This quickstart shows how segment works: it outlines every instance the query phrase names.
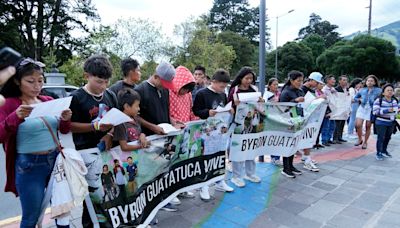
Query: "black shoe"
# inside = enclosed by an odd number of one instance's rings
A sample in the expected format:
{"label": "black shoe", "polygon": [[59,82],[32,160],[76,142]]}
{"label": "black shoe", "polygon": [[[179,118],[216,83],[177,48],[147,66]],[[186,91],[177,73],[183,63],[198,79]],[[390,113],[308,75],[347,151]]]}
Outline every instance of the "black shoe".
{"label": "black shoe", "polygon": [[321,144],[327,147],[331,146],[330,145],[327,141],[326,143],[323,143]]}
{"label": "black shoe", "polygon": [[322,148],[324,148],[324,146],[320,144],[318,144],[316,145],[317,149]]}
{"label": "black shoe", "polygon": [[294,167],[291,167],[291,170],[293,174],[297,175],[301,175],[302,173],[303,172],[299,170]]}
{"label": "black shoe", "polygon": [[333,141],[329,140],[328,143],[331,144],[337,144]]}
{"label": "black shoe", "polygon": [[382,156],[386,158],[392,158],[392,155],[388,152],[382,152],[381,155]]}
{"label": "black shoe", "polygon": [[337,140],[340,142],[347,142],[347,140],[341,139]]}
{"label": "black shoe", "polygon": [[296,177],[293,173],[292,171],[288,171],[282,170],[281,173],[283,175],[290,178],[295,178]]}
{"label": "black shoe", "polygon": [[335,140],[334,139],[333,144],[343,144],[338,140]]}

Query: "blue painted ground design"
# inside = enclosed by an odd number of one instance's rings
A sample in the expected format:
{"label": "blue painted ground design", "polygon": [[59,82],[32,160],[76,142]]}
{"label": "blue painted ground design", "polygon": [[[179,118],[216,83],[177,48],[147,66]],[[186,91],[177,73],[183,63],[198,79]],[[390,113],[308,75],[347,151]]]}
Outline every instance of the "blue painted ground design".
{"label": "blue painted ground design", "polygon": [[[230,227],[228,228],[237,227],[246,227],[251,224],[254,219],[267,207],[271,195],[275,188],[279,172],[277,167],[268,163],[257,163],[257,175],[262,179],[261,183],[257,184],[246,181],[246,186],[243,188],[239,188],[235,187],[235,191],[232,193],[225,193],[219,204],[211,214],[198,224],[198,226],[205,227]],[[235,186],[229,181],[230,186]]]}

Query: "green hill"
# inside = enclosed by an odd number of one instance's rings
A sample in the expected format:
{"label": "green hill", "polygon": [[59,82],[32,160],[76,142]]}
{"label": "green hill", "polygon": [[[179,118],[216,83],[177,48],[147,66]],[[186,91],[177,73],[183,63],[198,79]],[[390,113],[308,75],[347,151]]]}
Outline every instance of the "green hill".
{"label": "green hill", "polygon": [[[395,45],[397,50],[397,55],[399,55],[400,47],[400,20],[395,22],[394,22],[379,28],[374,29],[371,31],[371,35],[380,38],[387,40],[393,43],[394,47]],[[362,32],[359,31],[344,37],[344,39],[351,39],[357,35],[362,34],[366,34],[367,32],[366,31]]]}

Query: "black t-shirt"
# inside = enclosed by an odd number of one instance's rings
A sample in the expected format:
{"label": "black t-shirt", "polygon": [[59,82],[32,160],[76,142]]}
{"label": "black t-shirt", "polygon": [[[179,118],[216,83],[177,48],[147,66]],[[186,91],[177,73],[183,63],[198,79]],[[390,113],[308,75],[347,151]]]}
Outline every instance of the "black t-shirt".
{"label": "black t-shirt", "polygon": [[[156,125],[162,123],[170,123],[169,100],[169,91],[166,89],[159,89],[151,85],[146,81],[143,82],[134,88],[139,93],[141,97],[140,108],[140,117],[149,122]],[[143,126],[142,131],[146,136],[155,134],[150,130],[144,127]]]}
{"label": "black t-shirt", "polygon": [[300,89],[297,89],[291,86],[286,86],[283,90],[280,96],[279,101],[280,102],[296,102],[295,99],[299,97],[303,97],[304,95],[304,91]]}
{"label": "black t-shirt", "polygon": [[207,119],[209,116],[209,110],[214,109],[215,109],[219,106],[225,107],[223,106],[225,106],[227,102],[227,98],[225,93],[216,93],[208,88],[206,88],[199,91],[198,92],[195,98],[193,106],[193,110],[194,114],[202,119]]}
{"label": "black t-shirt", "polygon": [[[117,107],[117,102],[116,98],[114,94],[108,90],[105,91],[102,98],[100,97],[94,97],[86,92],[84,89],[81,88],[71,93],[72,98],[70,108],[72,112],[71,122],[90,123],[98,117],[99,111],[99,104],[105,104],[104,110],[108,111],[112,108]],[[96,147],[100,140],[107,132],[95,131],[97,132],[73,133],[73,139],[75,146],[77,150],[87,149]]]}
{"label": "black t-shirt", "polygon": [[106,173],[108,174],[102,173],[101,176],[102,184],[108,186],[112,186],[113,184],[113,180],[114,178],[111,172]]}
{"label": "black t-shirt", "polygon": [[113,138],[115,141],[124,140],[128,142],[139,140],[139,137],[141,133],[141,128],[139,124],[134,120],[131,122],[122,123],[114,128],[114,136]]}
{"label": "black t-shirt", "polygon": [[121,80],[119,81],[118,81],[108,88],[113,92],[114,92],[114,94],[118,96],[118,92],[125,88],[135,89],[135,85],[131,85],[126,83],[122,80]]}

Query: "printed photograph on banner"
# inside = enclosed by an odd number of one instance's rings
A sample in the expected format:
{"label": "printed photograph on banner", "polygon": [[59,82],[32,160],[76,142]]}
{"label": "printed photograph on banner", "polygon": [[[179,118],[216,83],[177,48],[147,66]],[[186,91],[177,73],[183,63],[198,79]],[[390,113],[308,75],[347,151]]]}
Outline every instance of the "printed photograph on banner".
{"label": "printed photograph on banner", "polygon": [[294,132],[300,129],[304,121],[304,115],[302,107],[292,106],[286,106],[276,105],[269,103],[240,103],[237,109],[235,116],[235,122],[237,125],[234,131],[235,134],[244,134],[255,133],[265,131],[286,130]]}
{"label": "printed photograph on banner", "polygon": [[225,172],[225,154],[229,139],[228,126],[229,116],[221,115],[204,120],[187,123],[185,129],[178,134],[148,137],[150,147],[127,152],[116,147],[106,152],[83,153],[82,156],[88,169],[87,179],[89,185],[90,197],[96,212],[97,217],[102,227],[134,226],[149,223],[159,208],[171,199],[172,195],[176,195],[181,192],[200,187],[208,181],[222,179]]}

